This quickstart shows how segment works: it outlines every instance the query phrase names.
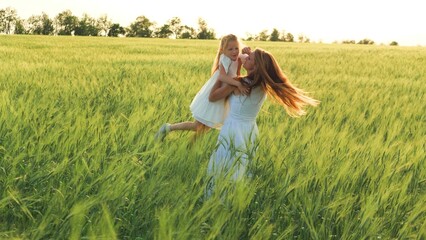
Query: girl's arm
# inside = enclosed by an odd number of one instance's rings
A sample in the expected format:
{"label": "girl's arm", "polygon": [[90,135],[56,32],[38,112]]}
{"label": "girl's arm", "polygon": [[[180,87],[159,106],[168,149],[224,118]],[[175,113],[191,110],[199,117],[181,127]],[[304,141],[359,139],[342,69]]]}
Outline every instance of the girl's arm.
{"label": "girl's arm", "polygon": [[[249,88],[243,85],[242,84],[241,82],[227,75],[224,68],[222,64],[221,63],[219,67],[220,73],[218,79],[219,80],[230,85],[237,87],[239,91],[243,94],[248,94],[249,90]],[[239,76],[239,71],[238,74]]]}
{"label": "girl's arm", "polygon": [[219,67],[220,75],[218,79],[221,81],[233,86],[237,87],[241,87],[243,85],[238,81],[237,81],[231,77],[230,77],[227,75],[225,70],[222,64],[220,64]]}
{"label": "girl's arm", "polygon": [[241,68],[242,66],[245,62],[248,56],[248,54],[243,53],[239,55],[238,60],[237,76],[240,76],[241,74]]}
{"label": "girl's arm", "polygon": [[241,71],[242,63],[243,63],[241,58],[238,58],[237,62],[238,61],[237,76],[240,76],[241,75]]}
{"label": "girl's arm", "polygon": [[237,88],[235,87],[225,83],[223,83],[220,81],[216,81],[215,84],[212,89],[209,96],[209,101],[214,102],[227,97],[228,96]]}

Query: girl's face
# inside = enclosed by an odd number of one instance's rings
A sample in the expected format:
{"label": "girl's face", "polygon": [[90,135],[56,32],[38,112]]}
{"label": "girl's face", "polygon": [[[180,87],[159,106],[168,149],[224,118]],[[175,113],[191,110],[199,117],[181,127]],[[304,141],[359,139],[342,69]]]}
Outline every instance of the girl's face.
{"label": "girl's face", "polygon": [[246,59],[245,64],[244,62],[243,66],[247,71],[251,71],[254,70],[255,66],[255,55],[254,51],[250,53]]}
{"label": "girl's face", "polygon": [[240,50],[239,52],[239,43],[236,41],[229,41],[226,47],[223,49],[223,53],[233,61],[237,61]]}

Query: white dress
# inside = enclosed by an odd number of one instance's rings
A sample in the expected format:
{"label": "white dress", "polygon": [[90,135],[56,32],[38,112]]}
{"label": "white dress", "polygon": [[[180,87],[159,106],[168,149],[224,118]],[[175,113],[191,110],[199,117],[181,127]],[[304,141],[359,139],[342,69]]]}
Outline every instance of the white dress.
{"label": "white dress", "polygon": [[258,133],[258,128],[256,122],[256,118],[260,109],[266,98],[266,94],[260,85],[252,89],[250,95],[246,96],[230,94],[229,101],[230,108],[229,113],[221,129],[218,139],[217,147],[211,156],[208,166],[208,175],[213,176],[217,176],[230,173],[231,179],[235,180],[243,176],[245,173],[249,158],[253,156],[256,150],[256,140]]}
{"label": "white dress", "polygon": [[[223,124],[223,122],[227,114],[228,110],[228,105],[226,100],[224,99],[214,102],[210,102],[208,99],[212,88],[220,75],[220,71],[216,70],[209,80],[207,81],[196,95],[193,100],[190,106],[190,109],[195,119],[203,124],[212,128],[220,128]],[[233,77],[237,76],[238,61],[233,61],[228,57],[223,54],[220,57],[219,62],[223,65],[228,76]]]}

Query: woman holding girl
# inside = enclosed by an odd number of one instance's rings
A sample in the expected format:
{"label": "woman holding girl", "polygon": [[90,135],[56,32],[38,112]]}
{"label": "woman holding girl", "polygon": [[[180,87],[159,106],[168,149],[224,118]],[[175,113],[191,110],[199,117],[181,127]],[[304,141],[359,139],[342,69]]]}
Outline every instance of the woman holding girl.
{"label": "woman holding girl", "polygon": [[254,154],[256,147],[256,140],[258,133],[258,128],[256,122],[256,118],[265,99],[266,95],[268,95],[278,102],[287,112],[291,116],[301,116],[306,114],[305,106],[317,106],[319,101],[309,97],[305,91],[294,86],[282,71],[277,61],[271,53],[259,48],[252,51],[248,47],[243,49],[243,53],[249,54],[243,66],[247,71],[247,76],[238,78],[244,85],[250,88],[249,95],[237,95],[233,94],[235,87],[226,83],[231,80],[228,76],[221,74],[219,79],[223,81],[216,81],[209,95],[209,100],[213,102],[222,101],[222,99],[229,98],[229,103],[230,109],[219,134],[217,147],[211,156],[208,166],[208,174],[214,177],[223,174],[227,175],[235,180],[241,177],[245,174],[248,163],[248,157]]}

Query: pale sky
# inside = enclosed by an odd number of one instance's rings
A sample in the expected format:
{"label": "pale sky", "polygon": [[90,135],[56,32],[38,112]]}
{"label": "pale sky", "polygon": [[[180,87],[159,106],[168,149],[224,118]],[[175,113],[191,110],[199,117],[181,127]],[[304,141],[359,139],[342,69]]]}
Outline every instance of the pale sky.
{"label": "pale sky", "polygon": [[271,32],[273,28],[292,33],[296,39],[299,34],[306,35],[311,41],[329,43],[334,41],[351,40],[359,41],[365,38],[371,39],[378,44],[383,43],[387,45],[392,41],[396,41],[402,46],[426,46],[426,17],[424,0],[262,0],[255,1],[229,0],[214,0],[210,1],[194,0],[123,0],[117,1],[103,0],[0,0],[0,9],[11,7],[16,9],[19,17],[26,19],[32,15],[39,15],[43,12],[47,13],[52,20],[58,13],[70,9],[74,16],[81,17],[85,12],[95,19],[106,13],[112,22],[127,27],[139,16],[145,16],[160,27],[173,17],[180,17],[182,24],[198,29],[198,17],[203,18],[209,27],[214,29],[218,38],[229,33],[233,33],[242,38],[247,37],[247,33],[256,34],[264,30]]}

